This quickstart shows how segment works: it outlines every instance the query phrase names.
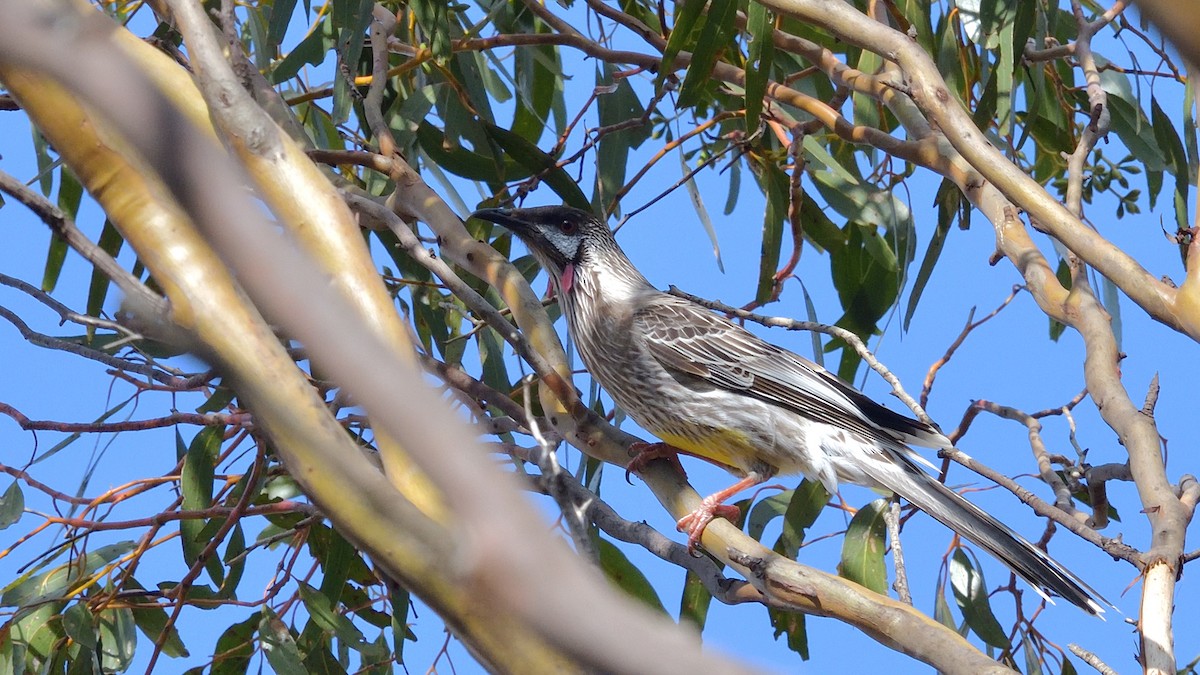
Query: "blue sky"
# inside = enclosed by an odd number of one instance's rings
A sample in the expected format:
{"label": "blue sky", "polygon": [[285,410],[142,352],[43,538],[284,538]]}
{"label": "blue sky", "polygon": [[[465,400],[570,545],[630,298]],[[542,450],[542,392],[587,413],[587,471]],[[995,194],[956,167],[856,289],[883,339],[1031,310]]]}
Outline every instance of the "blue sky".
{"label": "blue sky", "polygon": [[[1055,343],[1048,339],[1048,321],[1026,294],[974,333],[938,376],[928,412],[949,431],[972,400],[981,398],[1031,411],[1063,405],[1083,387],[1081,341],[1069,330]],[[650,280],[661,288],[671,284],[703,296],[741,305],[754,296],[764,200],[746,175],[736,212],[723,217],[726,180],[706,170],[697,184],[714,220],[725,270],[722,274],[684,189],[655,204],[622,228],[618,240]],[[908,332],[900,331],[900,316],[893,316],[885,335],[870,346],[915,396],[927,370],[959,333],[972,306],[981,317],[1000,303],[1021,278],[1007,261],[988,265],[995,246],[991,226],[977,217],[968,231],[953,230]],[[0,398],[36,420],[91,421],[130,395],[132,388],[105,375],[103,366],[25,343],[11,326],[0,323]],[[899,672],[927,672],[926,668],[831,620],[808,619],[812,660],[805,663],[772,638],[764,608],[752,605],[726,607],[713,604],[704,636],[706,644],[777,671],[856,672],[885,666]],[[1198,470],[1189,459],[1197,437],[1193,427],[1195,383],[1200,377],[1195,343],[1150,320],[1122,298],[1123,376],[1136,404],[1154,375],[1160,375],[1161,391],[1156,418],[1168,445],[1170,478]],[[1118,607],[1104,623],[1062,603],[1048,609],[1036,623],[1053,641],[1079,643],[1119,670],[1130,668],[1137,637],[1122,618],[1137,616],[1135,570],[1061,530],[1050,550]],[[176,462],[173,430],[84,438],[30,469],[43,481],[70,492],[81,467],[103,455],[84,494],[93,495],[132,478],[167,472]],[[1092,204],[1086,212],[1100,232],[1129,251],[1155,274],[1183,278],[1177,248],[1160,233],[1173,222],[1167,191],[1157,211],[1114,220],[1115,203]],[[967,453],[1009,475],[1034,470],[1024,427],[982,414],[959,447]],[[11,199],[0,212],[8,245],[0,249],[0,272],[38,284],[50,233]],[[918,608],[932,612],[935,574],[951,538],[948,530],[920,515],[903,530],[908,570]],[[671,520],[637,478],[627,486],[620,471],[607,471],[601,495],[626,518],[645,521],[678,539]],[[6,113],[0,128],[0,169],[26,180],[36,175],[28,127],[20,113]],[[249,615],[249,609],[185,612],[179,623],[197,664],[207,657],[220,629]],[[1123,449],[1088,400],[1075,410],[1078,441],[1094,464],[1124,460]],[[829,276],[828,259],[808,248],[797,271],[814,302],[819,320],[834,321],[841,313]],[[1149,534],[1132,486],[1109,483],[1110,499],[1123,518],[1103,533],[1146,548]],[[1031,539],[1040,537],[1044,525],[1008,493],[997,489],[973,492],[969,497]],[[13,466],[59,442],[61,435],[23,433],[12,421],[0,420],[0,462]],[[668,610],[677,610],[683,572],[637,549],[622,547],[651,580]],[[1200,625],[1182,619],[1200,600],[1189,574],[1178,587],[1176,641],[1183,664],[1200,654]],[[425,670],[444,641],[440,625],[428,609],[421,608],[414,629],[420,640],[405,647],[411,673]],[[15,311],[37,330],[55,335],[77,335],[75,328],[58,328],[56,315],[11,289],[0,286],[0,304]],[[908,184],[918,231],[918,261],[934,226],[934,180],[920,175]],[[83,308],[91,267],[70,253],[55,297],[75,308]],[[195,408],[201,400],[150,393],[117,415],[136,419]],[[623,202],[627,210],[641,205],[681,176],[678,161],[666,160]],[[177,544],[170,543],[143,563],[141,577],[145,583],[179,574]],[[801,561],[832,572],[836,567],[842,538],[834,537],[801,549]],[[732,479],[719,469],[685,459],[693,483],[703,495],[728,485]],[[791,281],[780,302],[765,308],[764,313],[807,318],[799,285]],[[1045,418],[1043,436],[1052,452],[1072,454],[1064,418]],[[774,342],[811,357],[810,335],[750,327]],[[593,65],[564,50],[568,73],[581,73],[566,87],[590,92]],[[268,555],[262,567],[247,572],[244,600],[265,588],[274,570]],[[35,543],[0,561],[0,584],[20,573],[15,567],[41,548]],[[828,509],[808,535],[810,539],[845,528],[846,516]],[[874,374],[856,381],[873,397],[903,411]],[[78,224],[93,237],[99,234],[103,216],[86,199]],[[951,471],[950,485],[988,487],[986,482],[958,466]],[[1002,567],[981,553],[988,582],[993,587],[1008,579]],[[449,651],[457,673],[479,670],[453,641]],[[0,535],[0,548],[38,521],[32,515]],[[850,505],[862,506],[876,496],[857,487],[841,493]],[[1181,101],[1159,88],[1167,113],[1178,120]],[[1006,595],[994,605],[1003,624],[1012,612]],[[1099,48],[1116,62],[1125,52],[1110,41]],[[31,510],[47,507],[34,490],[24,490]],[[542,188],[526,204],[552,203],[555,197]],[[577,466],[579,452],[564,448],[561,456],[569,469]],[[1123,154],[1114,135],[1103,149],[1114,160]],[[160,672],[183,670],[183,661],[160,661]],[[132,671],[142,670],[150,649],[143,644]],[[1049,492],[1031,477],[1020,482],[1044,496]],[[110,517],[133,517],[134,510],[117,510]],[[164,508],[172,497],[164,489],[158,499]],[[770,544],[779,533],[776,525],[764,537]],[[470,199],[475,189],[460,185],[459,192]],[[1131,183],[1144,188],[1144,176],[1132,176]],[[792,487],[800,478],[783,477],[780,482]],[[582,126],[596,126],[594,110]],[[658,147],[650,140],[640,155]],[[195,429],[181,430],[189,441]]]}

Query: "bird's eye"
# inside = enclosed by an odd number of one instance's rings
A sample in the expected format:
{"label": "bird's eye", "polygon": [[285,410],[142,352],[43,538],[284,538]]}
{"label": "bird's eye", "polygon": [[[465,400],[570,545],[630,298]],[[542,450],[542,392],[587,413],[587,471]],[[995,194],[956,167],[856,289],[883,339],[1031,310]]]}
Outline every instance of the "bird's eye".
{"label": "bird's eye", "polygon": [[563,220],[560,225],[560,231],[564,233],[569,235],[574,234],[577,230],[577,224],[573,221],[567,220]]}

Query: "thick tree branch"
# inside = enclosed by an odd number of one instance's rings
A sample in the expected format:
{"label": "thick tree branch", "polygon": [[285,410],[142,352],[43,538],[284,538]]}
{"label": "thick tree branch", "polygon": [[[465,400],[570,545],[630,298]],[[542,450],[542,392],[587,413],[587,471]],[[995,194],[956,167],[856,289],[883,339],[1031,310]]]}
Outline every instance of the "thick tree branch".
{"label": "thick tree branch", "polygon": [[982,176],[1028,213],[1033,221],[1113,282],[1153,318],[1200,341],[1200,298],[1179,292],[1148,272],[1135,260],[1078,219],[990,143],[951,94],[932,59],[907,35],[875,21],[840,0],[763,0],[763,4],[777,11],[821,27],[845,41],[876,53],[899,64],[907,77],[914,100],[960,155]]}
{"label": "thick tree branch", "polygon": [[[66,82],[111,122],[139,151],[263,303],[303,340],[315,360],[341,375],[350,391],[382,428],[402,439],[436,486],[445,491],[450,509],[465,527],[455,566],[443,558],[441,573],[458,569],[457,591],[470,590],[474,611],[504,612],[523,621],[491,622],[490,630],[508,632],[527,625],[549,640],[535,652],[515,649],[514,634],[482,651],[518,670],[512,658],[523,659],[524,668],[550,669],[549,657],[561,667],[563,657],[606,670],[631,673],[647,660],[668,653],[683,667],[745,672],[734,663],[699,653],[692,638],[614,597],[565,550],[541,534],[537,517],[508,484],[510,480],[469,453],[446,452],[446,448],[470,448],[474,439],[416,376],[342,300],[299,251],[266,222],[241,191],[237,171],[225,155],[174,112],[132,65],[105,47],[103,37],[112,24],[52,22],[45,19],[60,8],[39,1],[7,13],[0,25],[0,64],[14,61],[38,68]],[[263,354],[251,365],[241,359],[248,345],[266,343],[248,337],[236,323],[214,331],[206,325],[217,313],[197,312],[202,337],[228,364],[248,401],[306,487],[321,496],[332,472],[349,479],[336,499],[329,494],[318,500],[335,520],[346,515],[350,503],[397,493],[372,470],[349,476],[355,453],[325,468],[324,481],[314,481],[304,466],[308,447],[314,460],[325,453],[313,447],[319,433],[304,419],[295,419],[296,399],[312,399],[308,386],[289,387],[291,402],[280,395],[284,382],[261,373]],[[367,547],[381,560],[395,566],[397,553],[445,554],[450,538],[398,546],[395,528],[388,528],[392,543]],[[376,541],[380,534],[361,529],[391,511],[386,521],[411,526],[415,514],[401,514],[381,503],[371,508],[372,515],[359,524],[341,519],[338,524],[359,544]],[[515,547],[497,534],[516,526],[528,530]],[[187,289],[197,299],[212,299],[214,275],[205,287]],[[266,326],[247,309],[236,313],[243,326]],[[529,592],[545,586],[570,589],[571,597]],[[34,47],[61,42],[73,44],[71,54]],[[233,314],[239,298],[229,292],[221,321]],[[572,609],[581,601],[593,609],[582,622]],[[261,270],[288,270],[288,277],[255,274]],[[406,391],[406,404],[395,404],[395,390]],[[181,269],[222,269],[211,263]],[[322,444],[335,448],[342,443],[329,436]],[[155,270],[168,278],[176,267]],[[320,314],[296,310],[319,306]],[[481,639],[486,628],[480,624],[474,634]]]}

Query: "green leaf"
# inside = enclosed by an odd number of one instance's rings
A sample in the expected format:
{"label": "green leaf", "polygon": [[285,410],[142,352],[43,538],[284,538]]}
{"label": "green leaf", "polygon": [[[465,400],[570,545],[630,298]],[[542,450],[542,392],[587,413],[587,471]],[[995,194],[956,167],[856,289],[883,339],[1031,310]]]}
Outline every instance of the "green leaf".
{"label": "green leaf", "polygon": [[39,574],[43,568],[35,568],[9,583],[0,594],[0,605],[11,607],[27,607],[62,598],[77,583],[100,567],[135,549],[135,543],[131,541],[123,541],[93,549],[81,559],[77,558]]}
{"label": "green leaf", "polygon": [[[31,464],[37,464],[53,456],[70,445],[81,437],[81,433],[76,432],[67,436],[66,438],[36,457]],[[97,423],[106,421],[110,417],[114,415],[131,402],[132,397],[121,402],[104,413],[93,422]]]}
{"label": "green leaf", "polygon": [[[1085,487],[1081,487],[1079,490],[1072,492],[1072,497],[1089,507],[1094,509],[1095,507],[1090,491]],[[1121,518],[1117,509],[1109,502],[1107,506],[1106,512],[1109,519],[1116,522],[1121,522]],[[1064,471],[1060,470],[1055,471],[1065,483],[1069,480]]]}
{"label": "green leaf", "polygon": [[986,131],[990,131],[990,126],[995,119],[999,96],[999,79],[997,70],[993,69],[989,74],[972,115],[972,120],[977,127]]}
{"label": "green leaf", "polygon": [[[1195,87],[1185,87],[1183,99],[1182,128],[1187,129],[1195,128],[1196,124],[1193,115],[1195,100]],[[1183,135],[1189,160],[1189,175],[1195,175],[1200,169],[1200,151],[1195,134],[1188,133]]]}
{"label": "green leaf", "polygon": [[114,345],[121,347],[131,347],[141,354],[159,359],[163,359],[187,353],[186,349],[175,345],[144,338],[139,339],[135,344],[129,344],[127,336],[117,333],[104,333],[95,335],[89,326],[89,333],[78,335],[59,337],[62,341],[89,347],[110,353],[115,353]]}
{"label": "green leaf", "polygon": [[806,530],[813,525],[829,499],[829,495],[820,482],[805,479],[794,491],[788,503],[788,508],[784,515],[783,531],[774,549],[789,558],[795,558],[805,537]]}
{"label": "green leaf", "polygon": [[598,538],[598,544],[601,570],[610,581],[619,588],[651,609],[666,614],[666,610],[653,586],[641,571],[633,565],[619,548],[604,538]]}
{"label": "green leaf", "polygon": [[[855,125],[863,125],[887,130],[882,122],[881,105],[876,98],[856,91],[852,94],[853,116]],[[859,71],[868,75],[874,75],[880,72],[884,63],[883,58],[869,50],[863,50],[858,54],[857,61],[853,67]],[[870,162],[874,160],[875,149],[867,146],[864,153]]]}
{"label": "green leaf", "polygon": [[309,648],[301,648],[304,655],[304,669],[310,675],[347,675],[348,671],[334,656],[327,644],[322,643]]}
{"label": "green leaf", "polygon": [[[639,147],[651,135],[652,127],[647,123],[604,134],[599,139],[597,154],[597,170],[594,203],[596,210],[603,209],[619,215],[619,208],[610,208],[609,204],[624,187],[630,151]],[[607,127],[642,119],[647,112],[627,78],[613,79],[616,68],[610,64],[605,64],[603,70],[597,70],[596,77],[597,108],[600,126]]]}
{"label": "green leaf", "polygon": [[341,124],[347,121],[356,97],[351,91],[355,86],[353,78],[359,73],[366,31],[372,17],[373,0],[335,0],[333,14],[334,26],[339,29],[338,37],[339,71],[334,80],[333,108],[330,117],[333,124]]}
{"label": "green leaf", "polygon": [[338,637],[346,645],[357,650],[362,648],[367,643],[362,633],[349,618],[337,612],[338,600],[302,582],[299,582],[299,595],[309,613],[315,627],[325,632]]}
{"label": "green leaf", "polygon": [[[845,312],[836,323],[865,339],[879,331],[877,324],[893,305],[899,293],[899,271],[880,264],[878,255],[872,253],[873,239],[880,239],[879,231],[874,225],[852,222],[846,225],[846,245],[839,250],[831,252],[831,267],[834,285]],[[861,360],[852,349],[844,348],[838,373],[843,379],[852,380]],[[830,344],[845,345],[838,340]]]}
{"label": "green leaf", "polygon": [[449,4],[444,0],[409,0],[409,6],[412,10],[415,19],[423,30],[435,60],[443,64],[452,56],[451,27],[449,15]]}
{"label": "green leaf", "polygon": [[[1069,290],[1072,286],[1072,282],[1070,270],[1065,260],[1059,260],[1056,272],[1056,277],[1063,286],[1065,288]],[[1060,338],[1066,327],[1064,324],[1054,319],[1050,319],[1050,328],[1049,335],[1051,340],[1056,342]]]}
{"label": "green leaf", "polygon": [[954,184],[947,179],[942,181],[935,200],[938,206],[938,215],[937,224],[928,245],[912,287],[903,320],[903,328],[907,331],[921,296],[943,249],[954,218],[959,212],[959,206],[962,202],[962,194]]}
{"label": "green leaf", "polygon": [[213,657],[211,675],[245,675],[254,652],[253,637],[260,622],[260,614],[256,613],[244,621],[231,625],[222,633],[217,642]]}
{"label": "green leaf", "polygon": [[275,614],[269,607],[263,607],[262,612],[262,617],[258,627],[261,642],[268,661],[277,675],[307,675],[303,660],[290,630]]}
{"label": "green leaf", "polygon": [[483,84],[490,102],[494,104],[502,104],[512,99],[513,95],[504,80],[500,77],[500,72],[509,77],[505,64],[489,52],[486,56],[477,52],[473,52],[472,57],[476,63],[475,70],[478,74]]}
{"label": "green leaf", "polygon": [[767,199],[763,223],[760,267],[755,299],[758,304],[765,304],[770,301],[774,286],[774,281],[780,259],[784,224],[787,220],[788,209],[790,204],[790,182],[786,173],[773,162],[766,162],[760,165],[761,173],[759,179]]}
{"label": "green leaf", "polygon": [[809,167],[818,190],[832,208],[849,220],[856,220],[881,226],[888,230],[906,225],[911,228],[912,217],[911,212],[905,203],[895,197],[890,191],[884,190],[859,179],[844,165],[835,158],[812,136],[806,136],[803,146],[810,163]]}
{"label": "green leaf", "polygon": [[[41,289],[48,293],[53,292],[55,288],[65,262],[66,255],[69,248],[67,242],[55,231],[52,235],[47,253]],[[74,176],[64,168],[62,172],[64,185],[60,189],[60,202],[62,191],[68,187],[64,183],[69,180],[75,180],[72,178],[68,179],[68,176]]]}
{"label": "green leaf", "polygon": [[1033,639],[1027,631],[1022,631],[1022,636],[1023,652],[1026,665],[1026,669],[1023,675],[1042,675],[1041,659],[1035,647]]}
{"label": "green leaf", "polygon": [[0,636],[0,672],[10,673],[14,675],[25,675],[26,668],[27,649],[23,643],[15,642],[10,634]]}
{"label": "green leaf", "polygon": [[1120,304],[1120,292],[1116,285],[1106,277],[1101,276],[1102,302],[1105,309],[1110,314],[1110,326],[1119,350],[1122,344],[1122,324]]}
{"label": "green leaf", "polygon": [[710,0],[699,39],[694,43],[692,57],[679,92],[677,108],[686,108],[697,104],[703,95],[713,84],[712,73],[720,52],[729,46],[728,38],[734,29],[737,10],[737,0]]}
{"label": "green leaf", "polygon": [[65,638],[59,615],[66,603],[60,601],[41,604],[27,613],[18,615],[8,625],[12,642],[24,645],[30,655],[41,661],[49,662],[52,656],[56,655],[55,645]]}
{"label": "green leaf", "polygon": [[264,12],[269,10],[261,6],[246,12],[244,21],[242,25],[242,38],[253,61],[254,67],[262,71],[267,70],[270,66],[271,59],[275,57],[275,46],[267,46],[267,32],[268,28]]}
{"label": "green leaf", "polygon": [[[807,289],[807,287],[801,280],[800,284],[802,295],[804,299],[806,314],[806,320],[815,323],[820,323],[819,318],[813,301]],[[810,337],[813,355],[813,360],[824,369],[823,348],[820,335],[817,331],[810,331]]]}
{"label": "green leaf", "polygon": [[[222,562],[228,566],[228,571],[220,584],[219,593],[220,597],[232,600],[236,599],[236,591],[245,569],[246,557],[242,555],[246,549],[245,534],[241,522],[237,521],[230,530],[224,554],[221,558]],[[251,476],[248,471],[240,480],[245,481]]]}
{"label": "green leaf", "polygon": [[776,518],[784,515],[795,492],[794,490],[786,490],[760,500],[754,504],[746,518],[746,530],[748,535],[755,540],[760,540],[767,525]]}
{"label": "green leaf", "polygon": [[[721,256],[719,241],[711,218],[708,213],[697,185],[693,178],[689,178],[685,183],[686,188],[698,218],[704,228],[712,246],[717,265],[719,271],[724,273],[724,268]],[[690,170],[684,151],[680,147],[679,155],[682,173],[686,176]]]}
{"label": "green leaf", "polygon": [[840,249],[845,243],[845,236],[841,229],[831,220],[824,209],[804,192],[801,207],[801,220],[805,239],[816,247],[817,251],[834,251]]}
{"label": "green leaf", "polygon": [[558,166],[556,160],[516,133],[486,122],[482,124],[489,137],[501,147],[503,151],[531,172],[539,174],[541,178],[566,204],[585,210],[590,210],[590,204],[576,182],[564,168]]}
{"label": "green leaf", "polygon": [[320,588],[322,594],[329,598],[332,603],[337,603],[349,577],[352,565],[358,556],[356,549],[337,530],[329,530],[329,545],[314,554],[322,565],[322,572],[323,576]]}
{"label": "green leaf", "polygon": [[[145,603],[139,603],[139,606],[131,608],[135,625],[149,640],[156,642],[160,640],[164,630],[168,631],[167,637],[162,643],[162,650],[165,655],[174,658],[189,656],[189,652],[184,644],[178,631],[173,624],[168,627],[169,616],[165,610],[158,606],[149,606]],[[126,590],[145,590],[143,586],[133,578],[127,578],[123,585]]]}
{"label": "green leaf", "polygon": [[858,511],[851,520],[844,539],[839,573],[844,577],[880,594],[887,595],[887,571],[884,559],[886,544],[886,529],[884,515],[889,507],[888,500],[881,498],[873,501]]}
{"label": "green leaf", "polygon": [[90,650],[95,650],[98,644],[97,635],[97,627],[94,615],[85,602],[80,601],[73,604],[63,613],[62,624],[65,634],[75,642]]}
{"label": "green leaf", "polygon": [[275,0],[271,6],[266,40],[268,48],[276,50],[283,39],[294,12],[297,0]]}
{"label": "green leaf", "polygon": [[[223,426],[204,427],[194,438],[184,459],[180,482],[182,497],[181,509],[186,510],[205,510],[212,506],[212,494],[216,460],[223,437]],[[208,542],[201,540],[207,521],[206,519],[184,519],[179,522],[180,536],[185,563],[190,566],[195,564]],[[220,578],[213,578],[214,582],[220,584]]]}
{"label": "green leaf", "polygon": [[799,612],[769,609],[768,612],[771,623],[774,629],[774,636],[777,640],[781,635],[786,635],[788,648],[795,652],[804,660],[809,660],[805,615]]}
{"label": "green leaf", "polygon": [[723,214],[727,216],[732,214],[736,206],[741,186],[742,163],[739,159],[730,164],[729,171],[730,177],[726,201],[723,210]]}
{"label": "green leaf", "polygon": [[14,480],[0,498],[0,530],[6,529],[20,520],[23,515],[25,503],[23,492],[18,481]]}
{"label": "green leaf", "polygon": [[[514,71],[518,97],[511,130],[536,144],[549,125],[549,118],[553,109],[560,105],[564,105],[562,96],[564,76],[557,51],[552,45],[525,47],[514,52]],[[601,126],[607,125],[603,120],[604,114],[601,107]],[[540,30],[545,30],[545,26],[539,24]]]}
{"label": "green leaf", "polygon": [[215,388],[212,395],[200,406],[195,411],[199,413],[214,413],[224,409],[230,404],[236,395],[233,389],[225,386],[220,386]]}
{"label": "green leaf", "polygon": [[310,536],[310,550],[322,567],[322,579],[319,591],[303,584],[300,589],[300,596],[308,609],[311,618],[297,642],[307,651],[320,632],[337,635],[343,642],[355,649],[361,649],[366,639],[348,618],[337,613],[339,603],[348,602],[343,593],[348,590],[347,581],[358,554],[352,545],[334,530],[322,528],[313,530]]}
{"label": "green leaf", "polygon": [[403,646],[406,641],[417,641],[417,636],[407,627],[407,620],[410,604],[410,596],[408,592],[397,585],[392,585],[389,589],[389,597],[391,609],[391,627],[394,638],[393,654],[396,662],[403,663]]}
{"label": "green leaf", "polygon": [[135,630],[135,623],[131,610],[127,608],[104,609],[98,617],[99,627],[99,641],[101,665],[105,672],[123,672],[127,670],[133,658],[137,642]]}
{"label": "green leaf", "polygon": [[949,604],[946,599],[945,588],[939,577],[939,583],[937,591],[935,595],[934,619],[951,630],[958,632],[959,628],[951,612]]}
{"label": "green leaf", "polygon": [[36,128],[32,128],[33,142],[38,170],[39,186],[43,195],[49,197],[53,188],[53,168],[59,164],[58,160],[53,159],[50,155],[50,146],[43,134]]}
{"label": "green leaf", "polygon": [[512,386],[507,371],[504,343],[495,330],[489,327],[485,327],[477,332],[477,344],[483,369],[482,381],[489,386],[498,391],[508,391]]}
{"label": "green leaf", "polygon": [[759,2],[752,1],[748,3],[746,28],[750,36],[748,48],[748,56],[745,69],[745,86],[746,128],[748,133],[752,133],[758,128],[767,86],[774,59],[774,44],[773,40],[774,22],[773,17],[769,10]]}
{"label": "green leaf", "polygon": [[974,567],[962,548],[956,548],[950,562],[950,582],[958,605],[963,614],[968,626],[988,644],[997,648],[1006,649],[1012,645],[991,609],[983,573]]}
{"label": "green leaf", "polygon": [[1023,82],[1027,104],[1024,116],[1018,113],[1018,119],[1021,123],[1019,128],[1020,134],[1012,147],[1022,148],[1032,131],[1032,125],[1038,121],[1046,110],[1057,110],[1057,101],[1047,99],[1047,87],[1045,67],[1036,67],[1027,68],[1027,76]]}
{"label": "green leaf", "polygon": [[711,602],[712,596],[696,574],[689,571],[686,575],[680,603],[680,623],[689,622],[699,631],[703,631]]}
{"label": "green leaf", "polygon": [[1182,142],[1171,120],[1160,107],[1156,98],[1152,97],[1151,101],[1154,136],[1159,148],[1167,150],[1169,162],[1167,168],[1175,177],[1175,200],[1176,226],[1182,231],[1189,227],[1188,195],[1191,187],[1189,162]]}
{"label": "green leaf", "polygon": [[1158,196],[1161,191],[1163,183],[1163,171],[1158,171],[1148,170],[1144,173],[1146,174],[1147,189],[1149,201],[1149,206],[1150,210],[1154,210]]}
{"label": "green leaf", "polygon": [[1101,73],[1101,85],[1107,94],[1111,126],[1128,149],[1144,166],[1148,171],[1173,170],[1167,163],[1163,151],[1158,144],[1153,127],[1136,102],[1137,98],[1132,92],[1127,76],[1112,70],[1106,70]]}
{"label": "green leaf", "polygon": [[327,14],[295,48],[276,64],[270,75],[272,84],[278,84],[296,76],[302,67],[306,65],[317,66],[324,62],[328,53],[333,49],[337,42],[334,26],[331,18]]}
{"label": "green leaf", "polygon": [[[98,268],[94,268],[92,272],[86,306],[86,312],[89,316],[100,317],[110,284],[110,279]],[[106,219],[102,229],[98,243],[99,248],[107,253],[112,257],[116,258],[124,242],[123,238],[110,220]],[[87,326],[87,336],[90,341],[94,336],[95,326]]]}
{"label": "green leaf", "polygon": [[707,3],[703,2],[675,3],[676,17],[666,44],[656,80],[655,89],[660,90],[666,76],[674,72],[674,61],[679,52],[691,46],[690,38],[693,31],[698,25],[703,25],[702,16]]}
{"label": "green leaf", "polygon": [[523,180],[531,175],[534,171],[521,166],[510,157],[499,158],[499,167],[497,161],[480,153],[465,149],[460,145],[449,143],[444,132],[423,119],[417,129],[416,138],[421,148],[437,166],[449,172],[467,179],[490,182]]}
{"label": "green leaf", "polygon": [[997,82],[997,105],[996,114],[997,130],[1001,137],[1008,138],[1012,124],[1013,88],[1016,55],[1024,51],[1024,42],[1019,45],[1014,44],[1014,21],[1017,17],[1018,5],[1026,3],[986,3],[994,13],[995,27],[999,40],[997,47],[999,51],[999,57],[994,70]]}
{"label": "green leaf", "polygon": [[959,52],[957,22],[952,18],[948,18],[945,13],[941,13],[934,33],[938,38],[936,57],[938,69],[944,78],[950,93],[960,102],[971,79],[965,71],[969,67],[964,59],[959,59]]}

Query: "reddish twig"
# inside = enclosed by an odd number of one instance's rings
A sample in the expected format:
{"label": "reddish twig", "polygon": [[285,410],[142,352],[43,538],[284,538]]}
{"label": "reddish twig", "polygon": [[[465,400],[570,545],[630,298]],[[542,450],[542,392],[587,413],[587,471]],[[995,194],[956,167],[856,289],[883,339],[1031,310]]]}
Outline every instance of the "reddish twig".
{"label": "reddish twig", "polygon": [[48,420],[31,420],[22,413],[6,403],[0,402],[0,413],[12,418],[23,430],[30,431],[42,430],[69,433],[116,433],[128,431],[139,431],[174,426],[181,424],[204,426],[227,426],[238,427],[247,426],[252,423],[252,415],[247,412],[223,413],[192,413],[177,411],[164,417],[118,422],[63,422]]}
{"label": "reddish twig", "polygon": [[970,310],[966,324],[958,336],[947,349],[943,356],[930,367],[925,378],[920,396],[920,405],[924,408],[927,404],[930,392],[937,374],[940,369],[946,365],[971,332],[994,317],[1012,302],[1020,291],[1025,290],[1024,286],[1014,285],[1010,294],[996,309],[978,321],[973,321],[975,311],[974,307]]}

